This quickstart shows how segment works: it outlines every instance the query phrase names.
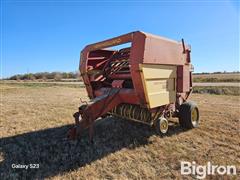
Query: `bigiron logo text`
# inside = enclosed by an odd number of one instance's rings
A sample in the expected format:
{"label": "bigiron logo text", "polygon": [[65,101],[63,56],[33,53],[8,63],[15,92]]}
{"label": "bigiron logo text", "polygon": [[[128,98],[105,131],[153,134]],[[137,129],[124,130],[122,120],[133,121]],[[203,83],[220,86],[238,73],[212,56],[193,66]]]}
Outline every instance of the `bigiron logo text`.
{"label": "bigiron logo text", "polygon": [[191,162],[183,161],[181,161],[181,175],[193,175],[197,178],[199,179],[203,179],[206,178],[207,175],[236,175],[237,173],[237,171],[236,166],[232,165],[225,165],[227,166],[221,165],[214,165],[210,162],[206,162],[208,163],[205,165],[197,165],[195,161]]}

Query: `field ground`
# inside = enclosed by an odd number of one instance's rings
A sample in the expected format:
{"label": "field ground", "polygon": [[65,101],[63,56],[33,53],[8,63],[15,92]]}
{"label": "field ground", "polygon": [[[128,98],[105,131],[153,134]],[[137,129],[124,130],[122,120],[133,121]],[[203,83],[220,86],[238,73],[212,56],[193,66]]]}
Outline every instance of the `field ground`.
{"label": "field ground", "polygon": [[240,82],[240,73],[217,73],[219,74],[215,73],[217,74],[194,74],[193,77],[193,81],[196,82]]}
{"label": "field ground", "polygon": [[[197,74],[193,73],[193,82],[198,82],[196,83],[203,82],[236,82],[240,83],[240,72],[231,73],[229,72],[223,72],[221,73],[207,73]],[[18,79],[16,75],[9,79],[15,80],[30,81],[26,79],[28,79],[38,82],[53,82],[57,80],[59,82],[77,82],[81,81],[81,79],[76,73],[74,76],[79,78],[60,78],[66,76],[66,73],[57,73],[59,76],[56,78],[54,78],[56,74],[55,72],[55,75],[50,75],[50,76],[45,73],[38,73],[34,74],[30,73],[30,74],[20,75],[19,74]]]}
{"label": "field ground", "polygon": [[[183,178],[180,174],[180,161],[196,161],[197,164],[204,165],[210,160],[212,164],[231,165],[236,165],[239,171],[240,163],[240,141],[239,137],[240,121],[240,96],[236,96],[201,94],[193,94],[190,99],[197,102],[199,106],[201,118],[200,128],[185,131],[178,126],[175,122],[171,125],[168,136],[160,137],[149,127],[133,122],[125,120],[110,118],[103,119],[96,122],[95,127],[95,131],[94,144],[89,144],[86,132],[80,141],[66,141],[65,136],[66,132],[73,123],[72,115],[77,109],[80,97],[86,97],[85,89],[79,88],[60,86],[25,86],[14,84],[1,84],[1,102],[0,139],[0,179],[23,179],[38,178],[61,179],[93,179],[97,178],[112,179],[124,179],[128,178],[133,179],[162,179]],[[12,163],[19,164],[40,164],[40,169],[11,169]],[[195,176],[185,176],[186,179],[191,179]],[[216,176],[211,177],[207,178],[220,179]],[[233,179],[238,179],[234,175]],[[231,177],[225,177],[227,180]]]}
{"label": "field ground", "polygon": [[207,74],[194,74],[194,77],[209,78],[207,77],[215,78],[228,79],[230,78],[235,79],[239,78],[240,74],[240,73],[211,73]]}
{"label": "field ground", "polygon": [[[15,84],[32,85],[36,85],[40,84],[44,85],[77,85],[84,86],[84,83],[80,81],[66,81],[68,80],[62,81],[19,81],[11,80],[7,80],[5,81],[1,81],[5,84]],[[230,87],[228,86],[235,87],[240,87],[240,82],[193,82],[193,86],[202,86],[200,87],[209,86],[225,86]]]}
{"label": "field ground", "polygon": [[227,95],[240,96],[240,86],[196,86],[194,87],[193,88],[193,93],[206,94],[210,94],[223,95]]}
{"label": "field ground", "polygon": [[240,82],[202,82],[198,83],[197,82],[193,83],[193,86],[196,87],[211,87],[209,86],[214,87],[212,86],[217,87],[239,87],[240,89]]}
{"label": "field ground", "polygon": [[[238,82],[202,82],[198,83],[193,83],[193,93],[208,94],[227,95],[232,95],[239,96],[240,94],[240,83]],[[2,84],[15,85],[19,86],[38,87],[53,87],[57,86],[66,87],[75,87],[77,88],[84,87],[84,86],[83,82],[63,81],[65,82],[51,81],[45,81],[41,82],[37,81],[26,81],[4,80],[6,81],[1,81]]]}

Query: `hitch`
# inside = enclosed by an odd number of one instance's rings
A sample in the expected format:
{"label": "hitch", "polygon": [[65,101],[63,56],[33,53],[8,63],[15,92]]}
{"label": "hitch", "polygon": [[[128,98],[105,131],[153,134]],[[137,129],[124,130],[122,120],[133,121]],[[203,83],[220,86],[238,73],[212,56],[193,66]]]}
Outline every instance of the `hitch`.
{"label": "hitch", "polygon": [[73,116],[75,120],[75,125],[68,131],[67,135],[68,139],[72,140],[76,140],[77,138],[81,136],[83,130],[89,128],[89,138],[91,142],[93,139],[93,135],[94,131],[93,126],[96,119],[104,115],[111,110],[116,106],[121,103],[121,101],[119,95],[119,89],[109,89],[108,93],[101,96],[99,96],[92,100],[91,103],[82,105],[79,107],[79,111],[75,112]]}

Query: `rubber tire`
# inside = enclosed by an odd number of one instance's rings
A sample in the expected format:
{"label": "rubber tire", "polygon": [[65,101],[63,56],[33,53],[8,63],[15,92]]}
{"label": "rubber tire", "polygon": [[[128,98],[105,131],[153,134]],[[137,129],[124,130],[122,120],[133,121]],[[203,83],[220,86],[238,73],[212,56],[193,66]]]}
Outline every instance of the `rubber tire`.
{"label": "rubber tire", "polygon": [[[179,111],[179,122],[182,127],[186,129],[189,129],[198,127],[199,123],[199,111],[197,106],[195,102],[189,101],[190,102],[185,102],[180,106]],[[192,121],[192,115],[191,113],[193,109],[196,109],[197,113],[197,123],[193,124]]]}
{"label": "rubber tire", "polygon": [[163,121],[163,119],[167,121],[168,123],[167,119],[163,118],[164,119],[160,118],[156,120],[155,125],[155,129],[157,133],[157,134],[162,135],[163,135],[167,134],[169,126],[167,122],[167,127],[168,125],[167,130],[166,132],[162,132],[160,129],[160,124],[162,119]]}

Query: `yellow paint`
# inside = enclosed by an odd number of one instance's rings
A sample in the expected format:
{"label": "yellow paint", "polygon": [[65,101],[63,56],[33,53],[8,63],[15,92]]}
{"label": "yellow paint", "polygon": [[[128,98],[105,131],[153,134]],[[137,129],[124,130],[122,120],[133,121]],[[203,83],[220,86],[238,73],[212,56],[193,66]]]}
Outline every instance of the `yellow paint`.
{"label": "yellow paint", "polygon": [[145,97],[146,95],[147,102],[150,108],[153,108],[159,106],[164,105],[175,102],[176,100],[176,82],[175,84],[176,78],[176,66],[162,65],[142,64],[141,63],[140,67],[142,70],[142,79],[144,87]]}
{"label": "yellow paint", "polygon": [[191,113],[192,122],[196,122],[198,117],[197,113],[197,109],[195,108],[194,108]]}

